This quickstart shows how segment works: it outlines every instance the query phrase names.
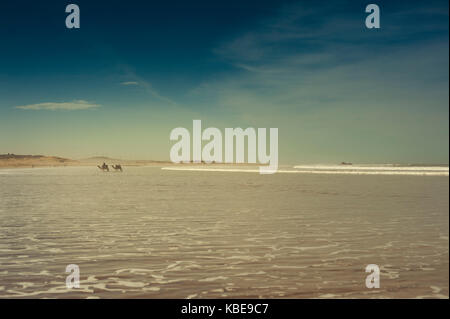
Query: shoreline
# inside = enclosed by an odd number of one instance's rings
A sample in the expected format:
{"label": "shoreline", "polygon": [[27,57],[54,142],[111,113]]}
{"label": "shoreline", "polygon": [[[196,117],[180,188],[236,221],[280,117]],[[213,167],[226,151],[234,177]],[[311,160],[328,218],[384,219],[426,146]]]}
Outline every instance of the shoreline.
{"label": "shoreline", "polygon": [[[180,168],[195,168],[226,167],[251,167],[258,166],[261,164],[241,163],[176,163],[164,161],[116,161],[114,162],[110,161],[106,163],[109,165],[116,163],[118,163],[124,167],[171,167],[176,166]],[[45,168],[74,167],[91,167],[98,168],[96,167],[102,163],[99,162],[82,162],[60,163],[38,162],[40,163],[6,163],[6,165],[0,161],[0,169],[4,169]]]}
{"label": "shoreline", "polygon": [[[170,167],[178,169],[192,169],[199,170],[211,168],[230,168],[255,167],[264,166],[264,164],[258,163],[223,163],[215,162],[211,163],[199,162],[175,163],[167,160],[137,160],[117,159],[101,156],[99,156],[76,160],[54,156],[33,155],[0,154],[0,169],[46,168],[65,167],[96,167],[104,163],[111,165],[115,165],[119,164],[125,167]],[[303,171],[313,171],[313,173],[325,173],[330,170],[334,171],[355,171],[359,171],[384,170],[388,171],[409,170],[416,170],[422,168],[426,168],[426,170],[435,170],[446,169],[448,175],[448,164],[356,164],[352,165],[328,164],[307,164],[297,165],[293,164],[281,165],[280,163],[279,168],[283,168],[295,169],[296,172]]]}

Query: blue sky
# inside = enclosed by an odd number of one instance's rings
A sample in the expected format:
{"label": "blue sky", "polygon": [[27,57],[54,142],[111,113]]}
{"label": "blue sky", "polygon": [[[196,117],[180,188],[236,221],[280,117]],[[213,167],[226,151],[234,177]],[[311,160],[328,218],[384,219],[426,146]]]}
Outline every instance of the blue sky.
{"label": "blue sky", "polygon": [[354,1],[160,1],[74,1],[81,9],[81,28],[69,30],[65,26],[65,7],[69,2],[3,1],[0,13],[0,153],[45,154],[79,158],[100,155],[115,157],[147,159],[168,159],[171,144],[168,133],[177,126],[191,128],[193,119],[201,119],[204,127],[279,127],[280,163],[332,163],[346,161],[365,163],[448,163],[449,110],[448,71],[449,64],[448,1],[371,1],[381,8],[381,29],[365,29],[365,6],[372,2]]}

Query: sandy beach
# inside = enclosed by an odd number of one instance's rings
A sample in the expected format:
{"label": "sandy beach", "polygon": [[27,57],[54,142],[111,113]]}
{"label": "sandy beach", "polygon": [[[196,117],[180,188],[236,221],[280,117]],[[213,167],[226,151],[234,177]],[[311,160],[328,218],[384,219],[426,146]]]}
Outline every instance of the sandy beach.
{"label": "sandy beach", "polygon": [[4,154],[0,154],[0,168],[22,168],[55,167],[85,166],[95,166],[100,165],[106,161],[109,165],[122,163],[122,165],[131,166],[150,166],[170,165],[173,164],[169,161],[139,160],[130,160],[116,159],[105,157],[92,157],[84,159],[71,159],[54,156],[36,155],[26,155]]}

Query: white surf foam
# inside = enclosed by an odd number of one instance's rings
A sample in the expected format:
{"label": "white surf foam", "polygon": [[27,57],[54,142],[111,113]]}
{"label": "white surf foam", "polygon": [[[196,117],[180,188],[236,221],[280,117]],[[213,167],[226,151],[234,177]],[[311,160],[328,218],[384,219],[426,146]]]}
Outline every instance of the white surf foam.
{"label": "white surf foam", "polygon": [[[277,173],[308,174],[323,174],[356,175],[403,175],[426,176],[449,176],[449,171],[448,167],[368,167],[357,167],[353,166],[350,168],[338,166],[294,166],[294,170],[279,169]],[[183,167],[163,167],[162,170],[181,171],[221,172],[233,172],[256,173],[260,173],[259,169],[227,168],[205,168]]]}

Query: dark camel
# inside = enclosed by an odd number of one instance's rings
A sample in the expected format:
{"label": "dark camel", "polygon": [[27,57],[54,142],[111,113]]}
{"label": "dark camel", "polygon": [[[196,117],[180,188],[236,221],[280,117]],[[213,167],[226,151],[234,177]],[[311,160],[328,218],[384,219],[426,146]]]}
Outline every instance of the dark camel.
{"label": "dark camel", "polygon": [[120,164],[116,165],[112,165],[112,168],[116,171],[121,171],[122,173],[123,170]]}
{"label": "dark camel", "polygon": [[104,162],[102,166],[97,165],[99,166],[97,166],[100,170],[104,171],[108,171],[109,173],[109,166],[105,163]]}

